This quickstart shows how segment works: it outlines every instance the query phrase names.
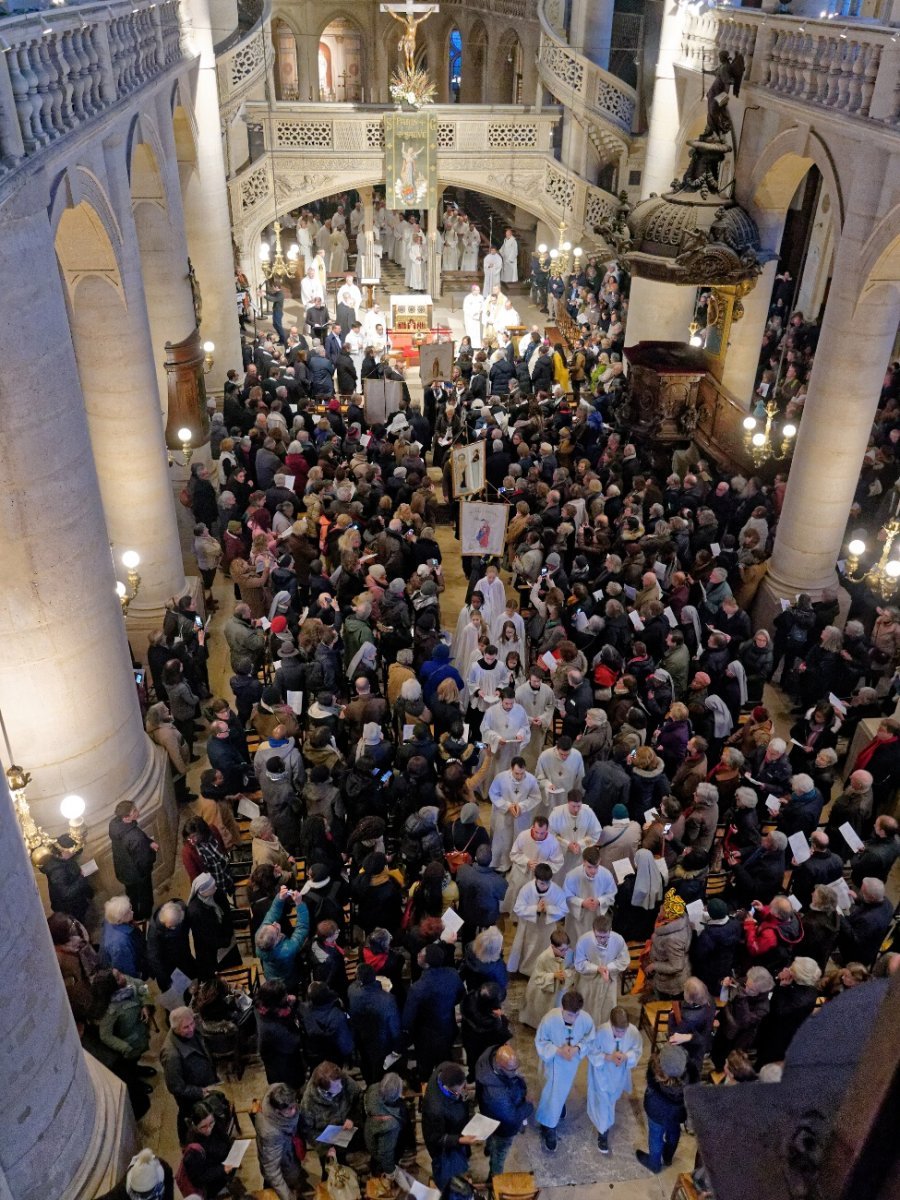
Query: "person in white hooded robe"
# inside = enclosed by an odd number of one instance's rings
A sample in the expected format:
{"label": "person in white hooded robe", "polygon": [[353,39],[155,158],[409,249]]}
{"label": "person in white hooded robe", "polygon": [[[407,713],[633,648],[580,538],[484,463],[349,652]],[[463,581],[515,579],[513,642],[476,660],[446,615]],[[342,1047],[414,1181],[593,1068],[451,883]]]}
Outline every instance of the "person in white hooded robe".
{"label": "person in white hooded robe", "polygon": [[596,1023],[601,1024],[607,1020],[612,1009],[618,1001],[618,980],[622,972],[628,969],[630,960],[627,944],[620,935],[612,931],[612,917],[609,913],[595,915],[592,925],[592,931],[580,937],[575,948],[575,970],[579,977],[579,988],[584,996],[586,1008]]}
{"label": "person in white hooded robe", "polygon": [[481,592],[484,598],[484,613],[489,629],[493,627],[494,622],[506,608],[506,599],[505,586],[499,576],[499,571],[496,565],[491,563],[486,568],[484,577],[476,583],[474,591]]}
{"label": "person in white hooded robe", "polygon": [[[467,658],[460,658],[460,648],[463,632],[468,624],[472,613],[477,611],[483,620],[485,615],[483,611],[484,597],[482,593],[476,591],[469,603],[461,608],[457,621],[455,631],[451,640],[451,656],[456,663],[465,663]],[[484,632],[490,632],[486,620],[484,624]],[[477,637],[474,642],[477,646]]]}
{"label": "person in white hooded robe", "polygon": [[595,843],[601,832],[601,825],[596,815],[591,808],[585,805],[581,791],[570,791],[564,803],[555,806],[551,811],[549,818],[551,834],[556,837],[563,852],[563,863],[556,881],[563,884],[566,873],[581,866],[583,850]]}
{"label": "person in white hooded robe", "polygon": [[615,1006],[611,1011],[609,1020],[596,1028],[594,1037],[588,1049],[588,1081],[587,1108],[588,1116],[598,1133],[597,1144],[601,1153],[609,1154],[608,1134],[614,1124],[617,1099],[624,1093],[632,1094],[632,1072],[639,1062],[643,1048],[641,1036],[637,1028],[629,1022],[627,1011],[620,1006]]}
{"label": "person in white hooded robe", "polygon": [[483,297],[477,284],[473,284],[468,295],[467,294],[463,302],[463,318],[465,335],[470,338],[472,348],[476,350],[482,347],[482,318],[484,303]]}
{"label": "person in white hooded robe", "polygon": [[525,710],[529,721],[530,739],[522,754],[530,771],[535,770],[539,756],[544,748],[548,731],[551,727],[555,713],[555,698],[552,689],[544,682],[539,668],[533,668],[529,673],[528,680],[516,689],[516,700]]}
{"label": "person in white hooded robe", "polygon": [[534,871],[534,878],[522,887],[515,902],[514,914],[518,922],[516,932],[507,963],[508,971],[530,975],[539,954],[547,947],[552,930],[566,914],[566,900],[562,889],[552,881],[552,870],[548,863],[538,863]]}
{"label": "person in white hooded robe", "polygon": [[582,863],[565,874],[563,889],[567,897],[568,911],[565,924],[568,933],[574,945],[585,934],[592,930],[593,918],[599,913],[607,913],[615,902],[617,886],[612,874],[600,864],[600,850],[595,846],[589,846],[582,851]]}
{"label": "person in white hooded robe", "polygon": [[495,248],[491,247],[489,253],[485,255],[482,265],[484,276],[482,292],[484,296],[490,296],[493,288],[500,286],[503,261]]}
{"label": "person in white hooded robe", "polygon": [[490,786],[489,797],[492,806],[491,827],[492,868],[504,872],[509,871],[511,867],[510,852],[515,838],[530,827],[533,812],[541,802],[541,792],[536,780],[526,769],[524,759],[518,756],[512,758],[509,769],[497,774]]}
{"label": "person in white hooded robe", "polygon": [[513,913],[519,891],[533,878],[535,868],[540,863],[546,863],[551,869],[551,877],[558,869],[562,861],[562,853],[556,839],[550,835],[548,823],[545,817],[538,816],[532,819],[531,827],[516,836],[510,851],[511,870],[509,876],[509,885],[501,907],[502,912]]}
{"label": "person in white hooded robe", "polygon": [[550,944],[536,959],[526,988],[524,1002],[519,1014],[519,1022],[536,1029],[547,1012],[559,1006],[562,995],[574,985],[576,978],[574,970],[574,953],[568,933],[560,926],[550,933]]}
{"label": "person in white hooded robe", "polygon": [[481,723],[481,739],[491,753],[485,784],[489,784],[501,772],[506,771],[529,738],[529,728],[527,716],[524,709],[516,703],[513,689],[506,689],[501,695],[500,701],[487,710]]}
{"label": "person in white hooded robe", "polygon": [[584,1007],[583,996],[577,991],[568,991],[562,997],[560,1007],[549,1011],[542,1020],[535,1038],[535,1047],[542,1066],[544,1084],[535,1116],[540,1128],[542,1140],[547,1150],[554,1151],[558,1145],[556,1129],[560,1121],[566,1101],[576,1078],[581,1060],[586,1057],[594,1035],[594,1024]]}
{"label": "person in white hooded robe", "polygon": [[584,766],[581,754],[572,748],[572,739],[562,735],[554,745],[542,751],[538,758],[535,774],[543,793],[544,803],[549,811],[573,790],[581,790],[584,776]]}

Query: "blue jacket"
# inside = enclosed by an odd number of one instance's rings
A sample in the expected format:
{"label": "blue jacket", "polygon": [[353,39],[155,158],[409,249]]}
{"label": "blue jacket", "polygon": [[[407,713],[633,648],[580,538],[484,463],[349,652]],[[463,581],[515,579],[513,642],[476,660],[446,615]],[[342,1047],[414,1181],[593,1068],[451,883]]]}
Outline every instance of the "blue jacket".
{"label": "blue jacket", "polygon": [[354,1040],[348,1016],[340,1006],[337,996],[327,987],[324,992],[320,992],[317,1004],[303,1004],[300,1010],[300,1021],[304,1038],[305,1052],[309,1065],[313,1067],[324,1061],[330,1061],[342,1066],[349,1064],[353,1058]]}
{"label": "blue jacket", "polygon": [[140,931],[135,925],[113,925],[104,920],[102,928],[100,947],[102,966],[113,968],[130,977],[144,979],[147,975],[145,941]]}
{"label": "blue jacket", "polygon": [[[289,990],[297,985],[299,973],[299,958],[309,935],[309,914],[305,904],[301,903],[297,905],[296,927],[290,938],[284,938],[268,951],[258,950],[258,956],[267,980],[279,979],[284,981]],[[262,924],[275,924],[280,925],[286,901],[276,896],[264,918]]]}
{"label": "blue jacket", "polygon": [[403,1029],[416,1042],[453,1038],[457,1029],[455,1006],[463,999],[464,987],[458,974],[452,967],[429,967],[410,988],[403,1011]]}
{"label": "blue jacket", "polygon": [[521,1131],[523,1122],[531,1117],[535,1107],[527,1100],[525,1079],[518,1075],[509,1076],[494,1070],[493,1059],[498,1047],[490,1047],[479,1057],[475,1070],[476,1091],[478,1108],[481,1113],[501,1123],[495,1134],[499,1137],[506,1138],[514,1136]]}
{"label": "blue jacket", "polygon": [[[400,1014],[394,994],[383,991],[380,983],[376,982],[365,986],[355,982],[349,990],[348,999],[351,1029],[359,1050],[364,1075],[377,1074],[387,1054],[400,1051],[402,1046]],[[367,1065],[371,1071],[366,1072]]]}
{"label": "blue jacket", "polygon": [[447,678],[453,679],[459,689],[463,690],[464,682],[460,674],[450,663],[450,649],[446,644],[440,643],[435,648],[430,659],[421,666],[419,676],[423,691],[423,697],[427,704],[433,697],[440,683]]}
{"label": "blue jacket", "polygon": [[459,913],[465,922],[478,927],[487,927],[495,924],[499,918],[499,909],[508,887],[507,879],[491,867],[484,867],[474,863],[461,866],[458,871],[456,879],[460,894],[459,905]]}

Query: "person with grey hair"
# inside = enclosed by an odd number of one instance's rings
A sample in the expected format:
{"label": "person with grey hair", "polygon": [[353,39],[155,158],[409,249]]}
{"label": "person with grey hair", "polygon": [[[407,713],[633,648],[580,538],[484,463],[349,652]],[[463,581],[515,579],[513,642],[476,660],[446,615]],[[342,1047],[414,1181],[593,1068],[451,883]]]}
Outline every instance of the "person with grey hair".
{"label": "person with grey hair", "polygon": [[803,915],[804,934],[798,949],[801,955],[813,959],[823,971],[835,948],[840,928],[841,917],[837,905],[837,897],[835,891],[827,885],[819,884],[814,887],[809,905]]}
{"label": "person with grey hair", "polygon": [[[299,892],[289,890],[287,886],[282,885],[277,896],[273,900],[255,937],[255,944],[266,980],[279,979],[283,981],[290,992],[295,992],[299,984],[301,956],[309,936],[309,912]],[[290,937],[285,937],[281,927],[281,920],[289,897],[296,904],[296,925]]]}
{"label": "person with grey hair", "polygon": [[369,1086],[364,1097],[364,1109],[365,1113],[364,1134],[366,1148],[372,1157],[373,1175],[395,1175],[398,1163],[398,1147],[409,1126],[409,1114],[403,1099],[404,1083],[399,1075],[389,1072],[378,1081]]}
{"label": "person with grey hair", "polygon": [[848,824],[860,839],[865,839],[871,831],[873,806],[872,776],[868,771],[861,769],[852,772],[845,784],[844,789],[831,806],[829,813],[826,829],[835,852],[846,862],[853,852],[840,832],[841,826]]}
{"label": "person with grey hair", "polygon": [[723,861],[731,867],[746,859],[760,844],[761,836],[757,809],[758,799],[756,792],[750,787],[738,787],[734,795],[734,807],[726,818],[726,825],[723,840]]}
{"label": "person with grey hair", "polygon": [[838,939],[837,954],[843,963],[858,962],[867,967],[872,965],[893,919],[894,906],[885,894],[885,883],[879,878],[867,877],[862,880],[853,908],[847,916],[842,917]]}
{"label": "person with grey hair", "polygon": [[283,1083],[274,1083],[265,1093],[254,1122],[259,1168],[268,1187],[272,1189],[280,1200],[294,1200],[306,1189],[308,1182],[306,1174],[297,1157],[296,1140],[300,1116],[298,1097],[294,1089]]}
{"label": "person with grey hair", "polygon": [[683,844],[708,855],[715,839],[719,813],[718,802],[718,789],[713,783],[701,782],[695,788],[689,814],[686,819],[683,837]]}
{"label": "person with grey hair", "polygon": [[744,921],[744,929],[747,955],[754,965],[764,966],[774,974],[789,963],[796,953],[803,936],[803,923],[786,896],[776,896],[768,907],[757,900],[752,901],[749,914]]}
{"label": "person with grey hair", "polygon": [[155,978],[161,992],[167,991],[172,985],[172,977],[177,968],[189,981],[197,977],[197,966],[190,947],[190,924],[187,918],[187,907],[181,899],[172,899],[160,905],[154,913],[147,927],[147,954],[149,974]]}
{"label": "person with grey hair", "polygon": [[813,1011],[819,995],[818,986],[822,972],[812,958],[798,957],[779,972],[776,985],[772,993],[768,1012],[761,1022],[757,1039],[757,1069],[769,1063],[783,1061],[789,1045],[802,1024]]}
{"label": "person with grey hair", "polygon": [[217,1089],[219,1081],[216,1068],[202,1035],[197,1028],[194,1011],[187,1007],[177,1007],[170,1012],[170,1028],[161,1051],[161,1061],[166,1087],[175,1100],[178,1108],[178,1139],[183,1140],[193,1106]]}
{"label": "person with grey hair", "polygon": [[461,970],[461,976],[468,991],[474,991],[482,984],[490,982],[498,987],[501,1001],[506,997],[508,982],[507,968],[502,956],[503,950],[503,935],[500,929],[495,925],[482,930],[465,949]]}
{"label": "person with grey hair", "polygon": [[265,816],[260,816],[250,821],[249,831],[252,839],[252,865],[254,869],[261,864],[270,864],[280,867],[284,876],[292,882],[294,874],[294,861],[284,848],[275,834],[271,821]]}
{"label": "person with grey hair", "polygon": [[785,868],[785,851],[787,847],[787,836],[783,833],[774,830],[764,838],[758,848],[734,868],[730,898],[741,907],[748,908],[754,898],[768,904],[781,889]]}
{"label": "person with grey hair", "polygon": [[104,908],[104,920],[101,933],[100,946],[101,966],[113,968],[130,977],[143,979],[147,977],[146,944],[143,934],[134,923],[134,915],[130,899],[125,894],[108,899]]}
{"label": "person with grey hair", "polygon": [[718,1027],[715,1034],[710,1055],[716,1069],[721,1071],[729,1053],[734,1049],[747,1050],[752,1046],[761,1022],[769,1011],[770,995],[775,985],[774,977],[765,967],[754,966],[749,969],[743,982],[730,976],[723,979],[722,983],[728,990],[728,999],[725,1005],[718,1013]]}
{"label": "person with grey hair", "polygon": [[790,797],[781,801],[781,807],[776,819],[777,829],[789,838],[798,831],[808,838],[817,827],[824,805],[824,799],[809,775],[801,773],[793,775],[790,782]]}

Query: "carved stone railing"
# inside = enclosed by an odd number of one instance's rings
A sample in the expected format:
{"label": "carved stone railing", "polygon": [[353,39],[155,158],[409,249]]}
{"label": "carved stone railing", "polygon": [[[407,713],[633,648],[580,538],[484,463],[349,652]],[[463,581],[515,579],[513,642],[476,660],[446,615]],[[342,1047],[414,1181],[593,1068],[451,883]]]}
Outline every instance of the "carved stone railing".
{"label": "carved stone railing", "polygon": [[[441,182],[484,190],[521,205],[554,226],[563,219],[580,238],[582,229],[589,232],[615,210],[616,197],[563,167],[552,155],[553,131],[561,116],[558,110],[529,111],[517,106],[437,105],[433,110],[438,118],[438,175]],[[274,218],[276,205],[303,203],[358,181],[367,182],[384,180],[383,116],[391,107],[281,102],[272,106],[248,101],[247,119],[262,129],[263,157],[246,167],[229,182],[234,228]]]}
{"label": "carved stone railing", "polygon": [[216,64],[221,117],[223,121],[228,121],[239,106],[263,80],[274,63],[275,53],[270,30],[272,10],[272,0],[264,0],[260,7],[260,16],[254,25],[243,35],[231,38],[222,46],[216,48],[217,59]]}
{"label": "carved stone railing", "polygon": [[719,50],[742,53],[747,63],[746,85],[798,102],[892,126],[898,125],[898,86],[900,82],[900,47],[895,29],[883,26],[768,14],[758,10],[735,9],[726,7],[686,16],[682,41],[681,66],[695,70],[714,70]]}
{"label": "carved stone railing", "polygon": [[182,59],[178,0],[112,0],[108,3],[82,5],[7,18],[0,25],[0,174],[5,174],[148,84]]}
{"label": "carved stone railing", "polygon": [[533,21],[537,20],[536,4],[538,0],[442,0],[442,8],[450,9],[455,7],[463,8],[468,12],[475,11],[501,17],[506,17],[525,21],[529,20]]}
{"label": "carved stone railing", "polygon": [[538,68],[542,83],[560,103],[573,110],[582,121],[588,121],[599,127],[606,135],[593,140],[608,160],[617,160],[630,139],[638,94],[632,88],[567,45],[563,28],[563,0],[538,0],[537,10],[541,28]]}

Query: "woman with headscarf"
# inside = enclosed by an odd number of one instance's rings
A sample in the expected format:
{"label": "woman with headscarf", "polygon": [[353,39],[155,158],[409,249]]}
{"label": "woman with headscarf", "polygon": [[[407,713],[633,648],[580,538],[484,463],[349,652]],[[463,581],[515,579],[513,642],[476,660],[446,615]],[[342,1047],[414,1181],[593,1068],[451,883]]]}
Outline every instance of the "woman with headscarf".
{"label": "woman with headscarf", "polygon": [[649,944],[642,958],[643,972],[652,986],[657,999],[667,1000],[679,997],[690,974],[689,950],[692,934],[685,903],[674,890],[670,889],[665,894]]}
{"label": "woman with headscarf", "polygon": [[703,639],[699,614],[697,608],[692,605],[683,605],[679,625],[689,650],[692,657],[696,656],[703,644]]}
{"label": "woman with headscarf", "polygon": [[732,728],[738,724],[741,710],[748,700],[748,689],[745,669],[740,660],[736,659],[728,663],[721,684],[721,695],[727,706],[731,718]]}
{"label": "woman with headscarf", "polygon": [[613,927],[626,941],[641,941],[651,937],[665,889],[665,879],[661,863],[648,848],[641,848],[636,851],[634,859],[634,873],[626,877],[617,890]]}
{"label": "woman with headscarf", "polygon": [[188,916],[193,939],[198,978],[202,980],[213,978],[218,970],[241,964],[241,956],[235,941],[231,911],[225,896],[219,893],[213,876],[206,872],[197,876],[192,883],[188,907]]}
{"label": "woman with headscarf", "polygon": [[366,676],[377,688],[378,680],[378,649],[374,642],[366,641],[361,644],[351,659],[346,669],[347,680],[352,684],[355,679],[361,676]]}

